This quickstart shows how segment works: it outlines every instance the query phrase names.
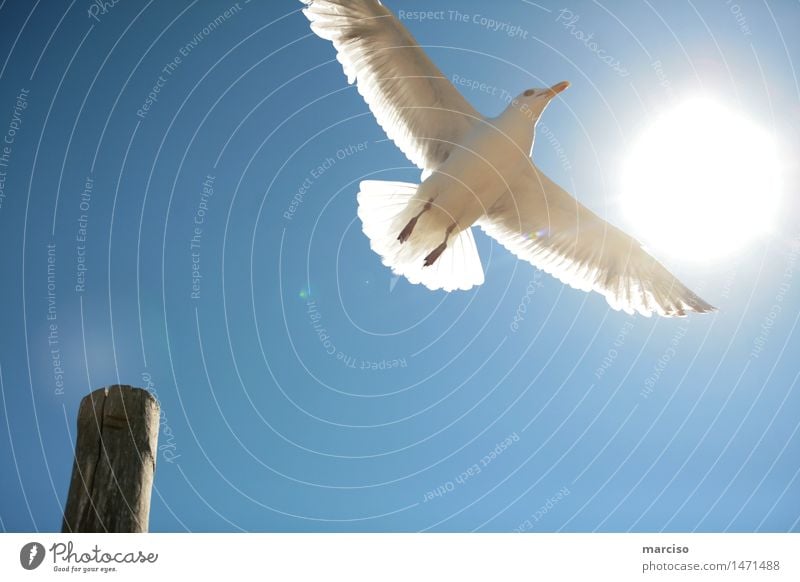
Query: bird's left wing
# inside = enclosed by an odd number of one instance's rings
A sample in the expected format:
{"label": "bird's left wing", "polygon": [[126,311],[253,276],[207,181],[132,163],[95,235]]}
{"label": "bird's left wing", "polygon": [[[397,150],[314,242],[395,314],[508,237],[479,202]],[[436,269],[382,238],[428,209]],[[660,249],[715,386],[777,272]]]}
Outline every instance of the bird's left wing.
{"label": "bird's left wing", "polygon": [[611,307],[631,313],[635,311],[648,316],[654,312],[664,316],[683,316],[688,312],[707,313],[716,309],[686,287],[662,265],[645,251],[637,241],[590,211],[531,164],[479,221],[481,228],[519,258],[527,261],[573,287],[587,291],[594,290],[604,295]]}
{"label": "bird's left wing", "polygon": [[429,172],[438,167],[448,156],[454,143],[458,143],[480,118],[478,114],[429,58],[404,26],[378,0],[300,0],[308,6],[303,11],[316,35],[333,42],[339,60],[350,83],[357,82],[357,87],[385,132],[415,165]]}

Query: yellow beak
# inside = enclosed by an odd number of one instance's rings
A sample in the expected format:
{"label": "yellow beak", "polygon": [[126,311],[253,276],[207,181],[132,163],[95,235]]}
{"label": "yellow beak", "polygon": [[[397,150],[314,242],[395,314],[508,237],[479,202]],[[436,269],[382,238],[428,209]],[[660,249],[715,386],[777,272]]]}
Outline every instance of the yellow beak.
{"label": "yellow beak", "polygon": [[571,85],[568,81],[563,81],[554,85],[550,88],[550,92],[551,92],[553,97],[566,89]]}

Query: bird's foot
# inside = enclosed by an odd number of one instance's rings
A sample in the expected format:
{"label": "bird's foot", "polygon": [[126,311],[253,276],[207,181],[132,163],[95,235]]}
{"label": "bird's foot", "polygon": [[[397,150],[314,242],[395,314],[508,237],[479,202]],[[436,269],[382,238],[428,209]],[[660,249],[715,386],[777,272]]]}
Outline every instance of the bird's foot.
{"label": "bird's foot", "polygon": [[433,265],[445,250],[447,247],[447,243],[443,242],[430,253],[426,256],[424,262],[424,266],[427,267]]}
{"label": "bird's foot", "polygon": [[409,222],[403,229],[397,238],[397,239],[401,244],[407,241],[410,237],[414,229],[419,218],[432,207],[432,200],[429,200],[424,206],[422,210],[418,214],[412,218]]}
{"label": "bird's foot", "polygon": [[416,216],[410,220],[400,233],[397,239],[401,244],[406,242],[410,237],[418,220],[419,216]]}

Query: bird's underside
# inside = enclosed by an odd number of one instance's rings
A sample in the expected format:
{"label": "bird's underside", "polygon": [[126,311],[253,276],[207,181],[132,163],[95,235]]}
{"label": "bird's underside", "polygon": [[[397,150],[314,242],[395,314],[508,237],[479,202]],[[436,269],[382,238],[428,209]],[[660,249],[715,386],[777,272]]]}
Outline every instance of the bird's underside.
{"label": "bird's underside", "polygon": [[[304,11],[317,35],[332,42],[350,83],[355,83],[382,128],[412,162],[424,171],[422,185],[372,181],[361,182],[358,213],[372,248],[394,272],[431,289],[468,289],[483,282],[484,275],[471,230],[473,223],[515,255],[577,289],[602,293],[613,308],[647,315],[682,316],[689,312],[705,313],[716,309],[692,292],[643,249],[637,241],[591,212],[528,161],[517,172],[500,172],[504,185],[488,197],[478,193],[481,211],[470,215],[466,224],[452,191],[447,196],[429,186],[451,157],[487,119],[478,114],[426,55],[403,25],[377,0],[300,0],[307,5]],[[459,174],[448,178],[459,182]]]}

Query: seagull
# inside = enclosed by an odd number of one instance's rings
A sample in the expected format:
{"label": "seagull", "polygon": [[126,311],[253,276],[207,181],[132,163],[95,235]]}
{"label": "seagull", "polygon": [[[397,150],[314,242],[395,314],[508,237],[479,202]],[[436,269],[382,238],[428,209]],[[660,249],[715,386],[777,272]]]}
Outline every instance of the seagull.
{"label": "seagull", "polygon": [[467,290],[484,282],[484,273],[471,228],[476,225],[517,257],[576,289],[601,293],[612,308],[632,314],[674,316],[715,311],[714,307],[700,298],[643,249],[639,242],[596,215],[544,174],[531,159],[537,121],[549,103],[570,85],[565,80],[548,88],[524,89],[498,117],[486,117],[477,112],[433,63],[406,28],[377,0],[300,0],[306,5],[303,10],[315,35],[332,42],[350,85],[354,83],[385,133],[422,172],[419,184],[371,180],[361,182],[357,197],[359,217],[371,247],[395,274],[433,290]]}

